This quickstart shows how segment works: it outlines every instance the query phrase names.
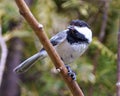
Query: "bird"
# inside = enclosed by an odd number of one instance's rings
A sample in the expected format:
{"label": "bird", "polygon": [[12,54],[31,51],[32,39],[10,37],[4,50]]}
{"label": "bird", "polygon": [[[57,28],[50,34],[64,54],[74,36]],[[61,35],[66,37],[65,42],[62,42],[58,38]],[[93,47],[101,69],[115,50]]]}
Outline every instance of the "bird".
{"label": "bird", "polygon": [[[61,59],[64,63],[68,71],[68,75],[73,79],[71,80],[76,80],[76,75],[72,70],[69,65],[70,64],[73,62],[83,54],[88,48],[88,47],[92,41],[92,32],[89,25],[84,21],[83,20],[75,19],[77,20],[72,20],[66,29],[57,33],[56,35],[52,36],[50,40],[51,44],[52,44],[59,55]],[[27,71],[30,67],[34,65],[36,61],[43,59],[48,56],[48,55],[45,49],[43,47],[41,50],[29,58],[24,61],[15,68],[14,69],[15,72],[18,73],[22,73]]]}

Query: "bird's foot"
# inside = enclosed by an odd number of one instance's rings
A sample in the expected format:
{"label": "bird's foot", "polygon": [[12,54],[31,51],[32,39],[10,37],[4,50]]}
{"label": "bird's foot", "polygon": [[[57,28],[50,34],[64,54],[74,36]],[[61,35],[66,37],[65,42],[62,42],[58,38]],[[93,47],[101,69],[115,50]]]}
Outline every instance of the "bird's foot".
{"label": "bird's foot", "polygon": [[75,71],[74,73],[69,65],[65,65],[68,71],[68,75],[73,79],[71,80],[76,80],[76,76]]}

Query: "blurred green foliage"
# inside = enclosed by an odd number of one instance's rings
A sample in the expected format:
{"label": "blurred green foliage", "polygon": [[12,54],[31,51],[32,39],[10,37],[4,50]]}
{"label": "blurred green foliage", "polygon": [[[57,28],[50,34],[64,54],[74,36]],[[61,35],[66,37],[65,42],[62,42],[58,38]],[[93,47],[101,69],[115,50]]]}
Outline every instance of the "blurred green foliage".
{"label": "blurred green foliage", "polygon": [[[120,17],[120,0],[110,0],[109,3],[109,8],[108,12],[107,25],[105,31],[105,35],[103,43],[99,41],[99,37],[101,25],[103,20],[102,18],[104,9],[104,5],[103,0],[32,0],[32,3],[30,4],[30,8],[32,12],[39,22],[44,25],[44,28],[49,38],[53,35],[60,31],[65,29],[69,22],[74,19],[80,19],[84,20],[89,23],[93,32],[93,41],[86,53],[75,62],[71,66],[75,71],[77,75],[77,81],[82,89],[85,95],[86,96],[115,96],[116,92],[116,71],[117,49],[117,39],[118,25],[118,21]],[[21,96],[72,96],[70,92],[63,81],[60,76],[55,70],[54,66],[49,58],[37,62],[28,72],[24,73],[24,80],[18,83],[21,87]],[[3,34],[4,37],[7,43],[11,38],[18,36],[16,37],[19,37],[23,40],[25,45],[24,52],[22,60],[23,61],[30,56],[37,52],[41,47],[42,46],[35,35],[32,31],[33,31],[26,22],[20,15],[17,7],[14,0],[8,1],[10,0],[0,0],[0,21],[2,26]]]}

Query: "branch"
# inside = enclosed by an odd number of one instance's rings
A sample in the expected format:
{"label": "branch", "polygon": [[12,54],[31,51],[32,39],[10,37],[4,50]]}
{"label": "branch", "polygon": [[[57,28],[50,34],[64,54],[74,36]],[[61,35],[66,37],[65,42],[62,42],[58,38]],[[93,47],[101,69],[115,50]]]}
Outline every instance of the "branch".
{"label": "branch", "polygon": [[99,39],[102,43],[103,42],[105,35],[105,31],[107,23],[108,17],[109,2],[111,1],[107,0],[102,1],[104,2],[103,16],[102,22],[101,29],[99,37]]}
{"label": "branch", "polygon": [[[5,67],[7,70],[4,71],[3,79],[0,89],[0,96],[20,96],[20,87],[17,81],[19,81],[19,77],[17,73],[16,75],[13,71],[13,68],[20,63],[22,57],[23,47],[24,46],[22,40],[17,37],[13,37],[9,42],[8,54],[6,62],[6,66]],[[7,85],[7,89],[6,87]]]}
{"label": "branch", "polygon": [[115,96],[120,96],[120,18],[119,20],[119,24],[118,37],[118,55],[117,53],[118,57],[117,64],[118,62],[117,67],[117,81],[116,85],[117,89],[117,95]]}
{"label": "branch", "polygon": [[43,46],[47,52],[54,64],[57,70],[58,68],[59,70],[61,75],[71,91],[73,95],[74,96],[84,96],[80,88],[79,87],[79,86],[76,81],[74,81],[68,76],[68,72],[65,66],[64,65],[64,64],[60,58],[56,51],[50,42],[43,29],[43,26],[40,24],[38,22],[33,15],[24,1],[25,0],[15,0],[17,4],[17,5],[19,8],[20,14],[25,18],[28,23],[32,28],[36,34],[43,45]]}
{"label": "branch", "polygon": [[7,49],[4,39],[2,37],[2,30],[0,25],[0,43],[2,52],[0,62],[0,86],[1,86],[3,75],[6,61],[7,55]]}

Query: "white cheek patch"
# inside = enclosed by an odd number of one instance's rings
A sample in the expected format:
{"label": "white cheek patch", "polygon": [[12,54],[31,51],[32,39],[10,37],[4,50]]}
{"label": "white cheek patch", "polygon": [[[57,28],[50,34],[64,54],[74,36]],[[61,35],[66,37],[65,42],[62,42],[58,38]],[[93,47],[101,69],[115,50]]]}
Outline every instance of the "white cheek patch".
{"label": "white cheek patch", "polygon": [[89,44],[92,40],[92,31],[87,27],[80,27],[74,26],[76,30],[85,36],[89,41]]}

